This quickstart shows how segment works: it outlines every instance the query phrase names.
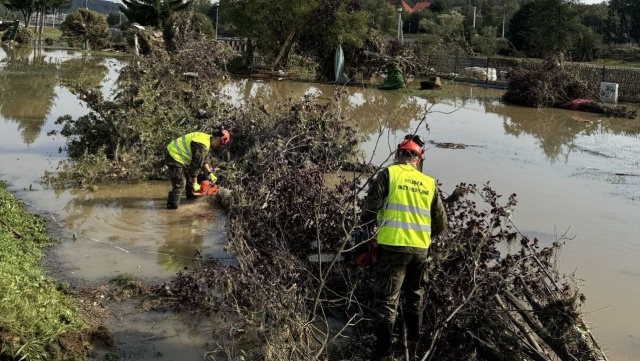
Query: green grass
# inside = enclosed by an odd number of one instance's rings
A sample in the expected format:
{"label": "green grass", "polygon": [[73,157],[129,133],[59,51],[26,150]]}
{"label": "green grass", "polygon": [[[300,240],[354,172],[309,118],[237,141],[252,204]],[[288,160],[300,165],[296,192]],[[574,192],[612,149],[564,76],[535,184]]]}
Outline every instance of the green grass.
{"label": "green grass", "polygon": [[56,281],[46,276],[38,264],[42,257],[42,248],[48,245],[45,221],[41,218],[27,213],[21,203],[12,195],[6,191],[6,184],[0,182],[0,328],[3,338],[0,348],[0,359],[11,358],[28,360],[55,359],[60,357],[49,354],[49,345],[59,335],[71,329],[79,329],[83,327],[81,320],[76,316],[72,301],[56,289]]}
{"label": "green grass", "polygon": [[62,35],[62,31],[60,29],[51,27],[44,27],[42,36],[45,38],[50,38],[54,40],[54,41],[60,39]]}
{"label": "green grass", "polygon": [[136,283],[137,281],[135,277],[131,275],[125,274],[121,274],[110,279],[110,282],[118,286],[123,287],[131,285]]}

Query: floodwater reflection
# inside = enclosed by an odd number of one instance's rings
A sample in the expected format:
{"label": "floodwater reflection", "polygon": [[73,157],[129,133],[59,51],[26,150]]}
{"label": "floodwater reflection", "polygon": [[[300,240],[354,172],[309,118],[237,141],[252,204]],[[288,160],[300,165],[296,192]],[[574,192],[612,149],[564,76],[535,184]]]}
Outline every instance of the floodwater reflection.
{"label": "floodwater reflection", "polygon": [[221,93],[227,98],[230,104],[240,107],[250,104],[257,104],[263,109],[269,112],[279,109],[285,104],[298,101],[307,96],[327,102],[333,99],[335,90],[339,88],[346,93],[346,101],[342,104],[344,120],[352,121],[362,133],[373,133],[385,128],[394,131],[403,131],[407,130],[411,121],[424,115],[425,111],[425,102],[419,98],[409,97],[405,94],[400,92],[383,92],[367,88],[347,87],[342,88],[324,84],[318,84],[290,81],[268,81],[252,79],[233,79],[222,87]]}
{"label": "floodwater reflection", "polygon": [[24,143],[30,145],[39,137],[42,129],[57,100],[57,85],[60,80],[67,81],[73,80],[87,86],[98,87],[103,81],[108,71],[107,67],[103,65],[104,59],[87,56],[79,58],[72,58],[64,61],[53,54],[48,54],[40,48],[35,49],[22,47],[10,48],[3,46],[4,56],[0,62],[4,65],[0,70],[0,114],[4,119],[18,123],[18,128]]}
{"label": "floodwater reflection", "polygon": [[55,65],[46,64],[35,67],[18,62],[10,62],[0,73],[0,115],[6,119],[17,123],[23,140],[25,144],[31,144],[37,139],[44,124],[56,100],[56,78]]}
{"label": "floodwater reflection", "polygon": [[[163,183],[147,183],[138,185],[104,186],[94,191],[80,190],[71,190],[71,198],[63,207],[65,215],[63,226],[74,232],[75,242],[63,243],[56,252],[60,261],[86,280],[99,281],[111,273],[127,273],[149,279],[167,278],[182,270],[199,266],[204,259],[230,257],[223,251],[224,237],[223,225],[225,217],[222,211],[206,200],[182,205],[177,211],[166,210],[166,196],[167,185]],[[149,262],[155,258],[155,264]]]}

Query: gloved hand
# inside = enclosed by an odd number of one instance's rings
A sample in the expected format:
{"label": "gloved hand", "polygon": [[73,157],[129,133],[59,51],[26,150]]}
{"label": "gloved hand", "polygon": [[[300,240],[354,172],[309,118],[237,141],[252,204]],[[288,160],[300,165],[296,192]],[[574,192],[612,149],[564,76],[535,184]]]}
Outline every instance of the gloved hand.
{"label": "gloved hand", "polygon": [[217,179],[217,178],[214,174],[210,172],[209,175],[209,179],[212,183],[216,183]]}
{"label": "gloved hand", "polygon": [[194,192],[198,192],[201,188],[199,184],[197,182],[193,182],[195,183],[192,183],[192,187]]}

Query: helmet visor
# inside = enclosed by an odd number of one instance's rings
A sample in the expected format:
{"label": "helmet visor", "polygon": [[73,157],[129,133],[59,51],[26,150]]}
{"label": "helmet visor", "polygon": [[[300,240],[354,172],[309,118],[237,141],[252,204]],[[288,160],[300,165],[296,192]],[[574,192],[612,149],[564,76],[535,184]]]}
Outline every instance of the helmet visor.
{"label": "helmet visor", "polygon": [[415,134],[408,134],[403,138],[406,140],[412,140],[421,147],[424,147],[425,143],[424,141],[419,135]]}

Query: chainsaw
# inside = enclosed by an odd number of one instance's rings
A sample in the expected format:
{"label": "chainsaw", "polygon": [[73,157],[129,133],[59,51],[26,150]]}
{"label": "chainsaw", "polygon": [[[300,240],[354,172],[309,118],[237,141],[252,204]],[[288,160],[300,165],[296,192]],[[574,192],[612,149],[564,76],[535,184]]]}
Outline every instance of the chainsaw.
{"label": "chainsaw", "polygon": [[[350,261],[354,262],[356,266],[363,268],[373,266],[376,264],[378,252],[378,248],[375,235],[365,230],[357,230],[351,234],[351,239],[350,244],[353,246],[350,250],[342,252],[338,257],[338,261]],[[332,253],[314,253],[309,256],[309,261],[315,263],[327,263],[332,262],[336,255]]]}
{"label": "chainsaw", "polygon": [[185,188],[187,197],[187,199],[193,199],[198,197],[209,196],[214,196],[219,188],[217,184],[209,179],[205,174],[201,172],[197,178],[198,183],[200,186],[200,190],[196,192],[188,183]]}

